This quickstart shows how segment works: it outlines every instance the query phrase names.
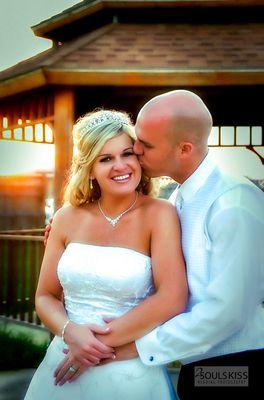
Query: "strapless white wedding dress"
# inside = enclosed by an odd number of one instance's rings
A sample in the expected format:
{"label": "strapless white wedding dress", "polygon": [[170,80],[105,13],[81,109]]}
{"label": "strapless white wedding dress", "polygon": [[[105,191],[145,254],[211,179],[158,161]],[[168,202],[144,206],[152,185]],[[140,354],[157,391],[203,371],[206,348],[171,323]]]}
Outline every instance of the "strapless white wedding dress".
{"label": "strapless white wedding dress", "polygon": [[[57,273],[64,291],[65,305],[69,319],[79,324],[92,323],[104,325],[103,318],[116,318],[128,311],[152,293],[154,289],[153,284],[150,257],[128,248],[99,246],[82,243],[71,242],[64,252],[58,264]],[[62,351],[66,346],[57,335],[52,341],[42,362],[34,375],[27,392],[25,400],[124,400],[171,400],[176,398],[170,381],[165,368],[157,366],[150,367],[143,364],[139,358],[125,361],[117,361],[101,366],[88,368],[75,382],[67,383],[62,386],[55,386],[53,375],[56,368],[65,356]]]}

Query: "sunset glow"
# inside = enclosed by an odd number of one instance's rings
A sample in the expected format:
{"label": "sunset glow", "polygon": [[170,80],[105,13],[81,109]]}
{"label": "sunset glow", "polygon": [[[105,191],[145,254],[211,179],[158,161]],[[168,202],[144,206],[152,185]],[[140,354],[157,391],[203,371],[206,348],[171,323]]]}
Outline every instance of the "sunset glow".
{"label": "sunset glow", "polygon": [[24,142],[10,141],[6,141],[2,140],[0,143],[0,152],[1,156],[0,169],[0,175],[16,175],[30,173],[36,171],[54,171],[54,162],[55,150],[53,144],[47,144]]}

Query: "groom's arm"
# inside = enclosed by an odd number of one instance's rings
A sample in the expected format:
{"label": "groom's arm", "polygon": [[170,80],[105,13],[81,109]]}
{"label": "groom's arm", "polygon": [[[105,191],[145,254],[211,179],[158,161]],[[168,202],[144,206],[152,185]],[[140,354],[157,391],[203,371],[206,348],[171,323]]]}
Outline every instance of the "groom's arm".
{"label": "groom's arm", "polygon": [[257,307],[261,307],[261,290],[263,257],[264,218],[261,200],[253,191],[236,188],[233,192],[227,193],[219,199],[211,213],[207,226],[211,247],[208,251],[210,271],[210,280],[200,295],[201,299],[193,308],[186,312],[173,318],[135,342],[141,359],[145,364],[152,365],[166,364],[174,360],[189,362],[202,356],[218,345],[237,333],[244,328],[247,320]]}
{"label": "groom's arm", "polygon": [[138,353],[135,342],[132,342],[127,344],[114,348],[116,357],[115,360],[116,361],[120,361],[132,359],[138,357]]}
{"label": "groom's arm", "polygon": [[185,310],[188,296],[188,290],[185,270],[185,266],[181,246],[181,238],[179,221],[175,209],[171,204],[163,202],[157,202],[151,210],[151,214],[156,216],[155,220],[152,224],[151,237],[151,261],[154,284],[155,284],[155,293],[146,298],[128,312],[112,321],[108,325],[111,331],[104,337],[97,336],[105,344],[111,347],[115,347],[130,343],[141,337],[169,319]]}

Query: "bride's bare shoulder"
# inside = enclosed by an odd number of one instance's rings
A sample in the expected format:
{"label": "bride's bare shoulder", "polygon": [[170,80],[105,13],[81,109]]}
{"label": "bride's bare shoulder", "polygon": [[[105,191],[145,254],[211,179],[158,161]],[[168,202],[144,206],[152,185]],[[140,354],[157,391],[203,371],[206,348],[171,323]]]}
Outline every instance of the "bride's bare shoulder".
{"label": "bride's bare shoulder", "polygon": [[160,212],[163,210],[168,212],[176,210],[175,209],[175,208],[168,200],[159,198],[155,198],[148,196],[143,196],[142,203],[146,209],[150,210],[151,211],[156,211]]}
{"label": "bride's bare shoulder", "polygon": [[92,208],[92,205],[87,204],[76,207],[75,207],[69,203],[65,203],[62,207],[58,209],[54,215],[53,220],[54,222],[61,223],[68,223],[72,220],[76,221],[78,218],[82,218],[82,214],[85,212],[89,213],[91,208]]}
{"label": "bride's bare shoulder", "polygon": [[144,196],[143,203],[142,201],[143,206],[142,208],[143,214],[147,221],[151,222],[151,225],[155,225],[157,224],[159,225],[161,221],[167,221],[170,219],[172,220],[177,219],[177,214],[176,209],[168,200],[156,198],[152,198],[147,196]]}

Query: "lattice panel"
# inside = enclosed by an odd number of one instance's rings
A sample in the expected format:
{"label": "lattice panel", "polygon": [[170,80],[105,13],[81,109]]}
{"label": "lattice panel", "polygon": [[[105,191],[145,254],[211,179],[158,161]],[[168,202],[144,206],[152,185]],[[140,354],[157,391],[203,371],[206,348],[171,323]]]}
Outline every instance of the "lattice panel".
{"label": "lattice panel", "polygon": [[218,127],[213,127],[211,134],[209,138],[209,145],[213,147],[219,147],[217,146],[228,147],[263,146],[264,144],[263,138],[262,127],[260,126],[222,126]]}
{"label": "lattice panel", "polygon": [[10,140],[27,142],[42,143],[50,144],[54,143],[53,124],[53,117],[44,119],[37,121],[32,122],[29,120],[23,121],[22,119],[18,119],[17,124],[10,127],[8,124],[8,118],[4,117],[3,120],[3,126],[0,131],[0,139],[5,140]]}
{"label": "lattice panel", "polygon": [[0,104],[0,139],[5,140],[11,140],[27,142],[41,143],[45,143],[49,144],[54,143],[53,127],[54,115],[54,100],[53,93],[39,92],[28,96],[28,97],[8,101],[3,104]]}
{"label": "lattice panel", "polygon": [[257,151],[264,146],[263,130],[262,126],[219,126],[221,127],[214,126],[209,138],[209,143],[208,141],[210,147],[243,147],[251,151],[257,155],[262,163],[264,165],[264,157]]}

